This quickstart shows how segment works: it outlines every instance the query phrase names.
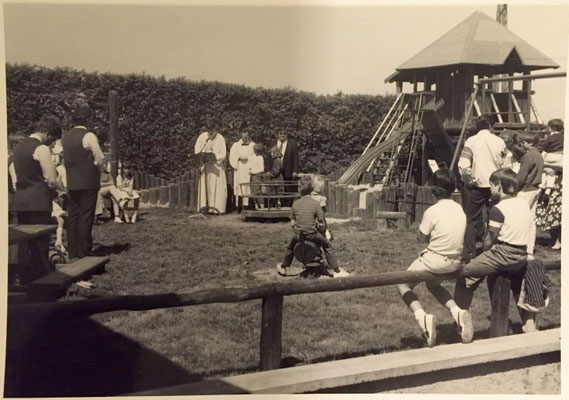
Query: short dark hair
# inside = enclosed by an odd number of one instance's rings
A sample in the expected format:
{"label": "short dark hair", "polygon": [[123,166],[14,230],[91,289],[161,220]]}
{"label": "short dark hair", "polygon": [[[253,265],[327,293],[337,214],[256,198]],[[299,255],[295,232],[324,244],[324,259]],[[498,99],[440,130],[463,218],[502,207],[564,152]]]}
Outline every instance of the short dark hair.
{"label": "short dark hair", "polygon": [[500,185],[504,193],[514,196],[518,193],[518,183],[516,178],[517,176],[513,170],[509,168],[502,168],[493,172],[490,176],[489,181],[494,185]]}
{"label": "short dark hair", "polygon": [[521,143],[522,142],[526,142],[532,144],[530,145],[535,145],[538,141],[539,139],[537,135],[533,133],[524,130],[517,133],[517,141]]}
{"label": "short dark hair", "polygon": [[42,132],[53,138],[58,139],[62,137],[62,129],[60,121],[56,117],[52,116],[44,116],[37,122],[34,128],[35,132]]}
{"label": "short dark hair", "polygon": [[310,194],[313,190],[313,185],[312,176],[308,175],[305,175],[300,178],[299,183],[299,191],[302,196],[304,196]]}
{"label": "short dark hair", "polygon": [[482,115],[476,120],[475,125],[478,130],[489,129],[491,128],[492,124],[490,117],[487,115]]}
{"label": "short dark hair", "polygon": [[434,172],[431,178],[431,190],[434,196],[438,199],[446,199],[450,198],[456,187],[456,182],[455,178],[453,174],[449,169],[445,168],[441,168]]}
{"label": "short dark hair", "polygon": [[564,124],[562,120],[560,119],[553,119],[549,121],[547,125],[552,129],[555,131],[560,132],[564,131]]}
{"label": "short dark hair", "polygon": [[90,107],[84,104],[76,106],[72,111],[71,114],[71,119],[74,125],[83,125],[87,123],[92,114],[91,109]]}

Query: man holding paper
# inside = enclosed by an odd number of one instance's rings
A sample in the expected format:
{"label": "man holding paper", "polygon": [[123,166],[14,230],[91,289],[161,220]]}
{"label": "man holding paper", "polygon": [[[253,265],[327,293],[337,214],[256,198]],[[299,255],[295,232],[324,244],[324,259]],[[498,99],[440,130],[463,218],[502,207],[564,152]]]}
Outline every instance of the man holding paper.
{"label": "man holding paper", "polygon": [[204,153],[203,158],[204,162],[200,170],[200,176],[198,190],[198,211],[207,206],[211,212],[220,214],[225,213],[227,200],[227,188],[224,162],[226,157],[226,143],[224,137],[214,129],[208,130],[203,129],[197,140],[194,149],[194,154]]}

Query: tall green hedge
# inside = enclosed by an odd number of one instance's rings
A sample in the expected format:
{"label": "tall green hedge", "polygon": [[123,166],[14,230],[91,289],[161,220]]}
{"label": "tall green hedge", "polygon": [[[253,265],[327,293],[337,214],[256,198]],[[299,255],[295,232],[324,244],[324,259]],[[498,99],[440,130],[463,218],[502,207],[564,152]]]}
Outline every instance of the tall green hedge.
{"label": "tall green hedge", "polygon": [[67,68],[49,68],[19,64],[7,64],[7,86],[8,128],[9,135],[18,131],[30,132],[34,123],[44,114],[53,114],[61,118],[66,128],[69,127],[69,111],[80,96],[86,99],[94,112],[88,127],[95,132],[103,143],[108,139],[109,120],[108,103],[109,90],[117,90],[119,100],[119,142],[121,159],[142,170],[164,177],[177,175],[185,171],[190,164],[189,157],[201,126],[206,125],[219,129],[226,139],[228,150],[243,128],[249,129],[254,140],[267,146],[274,140],[275,133],[282,130],[290,131],[299,144],[301,171],[327,174],[350,164],[362,152],[394,100],[393,96],[346,95],[341,93],[324,96],[289,88],[279,89],[252,88],[241,85],[202,81],[198,82],[180,78],[167,80],[146,75],[122,75],[106,73],[88,73]]}

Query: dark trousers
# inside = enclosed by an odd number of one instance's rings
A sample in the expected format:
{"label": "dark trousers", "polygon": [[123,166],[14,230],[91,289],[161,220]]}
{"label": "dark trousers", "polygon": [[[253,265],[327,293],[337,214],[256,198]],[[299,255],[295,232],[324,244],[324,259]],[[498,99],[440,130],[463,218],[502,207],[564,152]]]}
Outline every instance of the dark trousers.
{"label": "dark trousers", "polygon": [[70,190],[69,195],[70,201],[68,207],[67,234],[69,258],[83,258],[90,252],[93,245],[92,234],[91,232],[94,221],[98,189],[88,189],[84,190]]}
{"label": "dark trousers", "polygon": [[[289,194],[294,194],[298,193],[298,182],[293,182],[295,183],[291,183],[284,185],[284,194],[291,195]],[[293,201],[294,203],[295,198],[290,197],[284,198],[283,198],[280,205],[287,207],[292,207]],[[285,177],[284,180],[287,181],[292,181],[295,179],[291,177]]]}
{"label": "dark trousers", "polygon": [[[338,266],[337,261],[332,251],[332,243],[322,235],[317,232],[313,233],[308,233],[304,235],[305,240],[313,242],[319,244],[323,248],[326,258],[328,264],[330,268],[336,271],[338,270]],[[294,233],[285,252],[282,264],[283,267],[287,267],[290,266],[294,257],[294,248],[296,244],[300,242],[299,234]]]}
{"label": "dark trousers", "polygon": [[489,188],[483,188],[473,187],[465,190],[466,200],[464,209],[467,219],[467,223],[464,240],[463,259],[470,260],[476,257],[476,245],[477,241],[483,241],[485,232],[485,214],[487,211],[491,194]]}
{"label": "dark trousers", "polygon": [[[50,238],[48,234],[47,236],[27,241],[30,254],[30,265],[22,265],[20,270],[22,283],[26,284],[47,274],[54,271],[54,266],[49,263],[49,248]],[[49,211],[20,211],[17,214],[19,224],[30,225],[38,224],[43,225],[53,225],[54,221]]]}

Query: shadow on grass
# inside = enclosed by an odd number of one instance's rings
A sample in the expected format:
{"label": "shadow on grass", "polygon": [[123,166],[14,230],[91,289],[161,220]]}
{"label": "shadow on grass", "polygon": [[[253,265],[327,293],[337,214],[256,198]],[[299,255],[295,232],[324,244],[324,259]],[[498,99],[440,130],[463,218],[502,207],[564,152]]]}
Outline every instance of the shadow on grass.
{"label": "shadow on grass", "polygon": [[95,248],[94,253],[99,256],[105,256],[113,254],[119,254],[123,252],[128,250],[130,247],[130,243],[115,243],[112,245],[108,245],[100,244]]}
{"label": "shadow on grass", "polygon": [[128,338],[116,333],[87,317],[52,317],[45,322],[16,320],[8,320],[4,397],[52,397],[109,396],[180,384],[200,380],[202,375],[189,372],[157,353],[140,345]]}

